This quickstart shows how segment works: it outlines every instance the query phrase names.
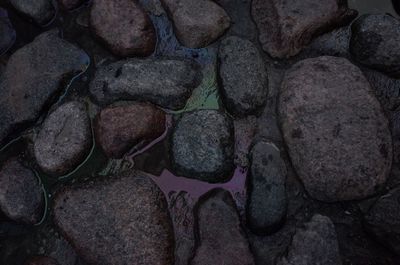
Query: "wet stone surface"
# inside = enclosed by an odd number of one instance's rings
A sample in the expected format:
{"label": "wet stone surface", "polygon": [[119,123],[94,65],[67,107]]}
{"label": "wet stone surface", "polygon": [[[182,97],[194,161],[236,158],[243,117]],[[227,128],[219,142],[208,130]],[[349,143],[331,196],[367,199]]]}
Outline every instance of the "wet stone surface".
{"label": "wet stone surface", "polygon": [[300,178],[311,196],[316,199],[329,202],[345,200],[362,199],[374,194],[386,181],[392,164],[392,142],[387,120],[378,101],[372,93],[371,87],[363,75],[360,69],[353,65],[346,59],[328,56],[304,60],[294,65],[287,73],[283,82],[279,102],[279,113],[281,126],[292,162]]}
{"label": "wet stone surface", "polygon": [[145,145],[163,134],[166,128],[166,120],[165,113],[153,105],[144,103],[128,103],[121,106],[113,106],[103,109],[99,114],[96,120],[95,131],[97,141],[106,154],[110,157],[116,158],[120,158],[133,147],[138,144]]}
{"label": "wet stone surface", "polygon": [[192,48],[199,48],[204,47],[212,43],[228,29],[230,25],[230,18],[222,8],[213,1],[209,0],[204,0],[200,1],[194,0],[188,0],[184,1],[178,0],[161,0],[174,24],[175,33],[180,42],[185,46]]}
{"label": "wet stone surface", "polygon": [[251,162],[249,178],[247,210],[247,223],[251,230],[258,234],[275,232],[282,224],[286,216],[287,202],[285,186],[286,178],[286,166],[280,155],[280,150],[273,144],[265,142],[259,142],[254,145],[250,154],[251,158]]}
{"label": "wet stone surface", "polygon": [[0,173],[0,208],[2,212],[12,220],[29,224],[35,224],[39,222],[43,215],[44,203],[44,195],[38,179],[33,171],[23,165],[17,159],[12,159],[3,164]]}
{"label": "wet stone surface", "polygon": [[250,41],[236,37],[230,37],[223,40],[220,45],[218,57],[219,61],[219,74],[221,82],[222,93],[227,110],[235,116],[243,116],[257,113],[265,104],[268,92],[268,79],[266,70],[261,55],[257,49]]}
{"label": "wet stone surface", "polygon": [[167,203],[161,191],[145,173],[132,171],[126,171],[118,176],[114,176],[94,184],[68,188],[58,194],[53,207],[54,213],[54,220],[56,224],[82,257],[90,264],[146,264],[171,264],[174,259],[174,240],[171,220],[169,216]]}
{"label": "wet stone surface", "polygon": [[144,11],[137,1],[127,0],[118,0],[114,1],[104,0],[93,0],[90,13],[90,25],[95,35],[115,54],[122,57],[143,56],[147,56],[154,52],[156,40],[155,30],[149,16]]}
{"label": "wet stone surface", "polygon": [[51,22],[51,20],[55,17],[56,13],[56,9],[54,5],[52,0],[37,0],[33,1],[25,0],[8,0],[14,8],[31,19],[36,23],[40,25],[45,25]]}
{"label": "wet stone surface", "polygon": [[[1,77],[0,82],[0,144],[4,144],[6,139],[10,137],[10,134],[26,127],[26,124],[32,123],[38,119],[42,112],[54,98],[57,94],[61,92],[67,83],[71,79],[77,74],[85,70],[87,66],[89,59],[83,51],[59,37],[57,31],[49,31],[40,35],[31,43],[18,50],[11,56]],[[16,75],[16,73],[23,73],[23,75]]]}
{"label": "wet stone surface", "polygon": [[294,264],[303,265],[319,264],[334,265],[342,265],[337,239],[337,237],[334,225],[328,217],[320,215],[314,215],[310,221],[305,224],[305,228],[297,230],[289,247],[287,255],[278,261],[276,265],[290,265]]}
{"label": "wet stone surface", "polygon": [[362,64],[381,71],[393,76],[400,77],[400,49],[398,45],[400,38],[400,20],[389,15],[375,14],[377,15],[364,15],[357,19],[352,25],[352,32],[350,46],[351,53],[356,60]]}
{"label": "wet stone surface", "polygon": [[106,66],[101,67],[97,70],[94,78],[90,85],[90,91],[95,101],[103,105],[108,104],[120,99],[147,101],[165,108],[172,109],[178,109],[183,108],[192,91],[200,84],[201,77],[201,73],[196,65],[190,61],[175,60],[171,59],[160,60],[148,59],[143,60],[137,59],[130,59],[123,61],[119,61]]}
{"label": "wet stone surface", "polygon": [[244,265],[250,265],[254,264],[253,256],[250,251],[249,244],[241,228],[240,219],[234,202],[229,192],[221,189],[211,191],[199,200],[199,204],[195,210],[195,214],[197,218],[198,241],[194,256],[190,263],[192,265],[221,264]]}
{"label": "wet stone surface", "polygon": [[228,116],[220,111],[212,110],[201,110],[185,114],[177,121],[171,140],[171,153],[176,173],[181,176],[198,179],[212,183],[223,182],[227,181],[232,177],[233,167],[233,126],[232,122]]}
{"label": "wet stone surface", "polygon": [[272,57],[285,58],[295,55],[301,51],[316,35],[347,23],[356,16],[356,12],[347,8],[344,1],[336,0],[323,1],[313,0],[298,1],[294,0],[287,1],[283,0],[256,0],[252,2],[252,15],[259,31],[259,39],[264,50],[269,53]]}
{"label": "wet stone surface", "polygon": [[92,133],[90,121],[85,104],[76,101],[72,101],[64,104],[55,110],[46,118],[34,144],[34,154],[37,162],[41,169],[48,174],[56,176],[61,176],[71,171],[84,161],[90,150],[92,145]]}
{"label": "wet stone surface", "polygon": [[[210,264],[239,264],[274,265],[291,264],[395,265],[400,260],[398,236],[398,186],[400,182],[400,114],[398,80],[393,73],[396,47],[390,50],[378,49],[380,57],[384,51],[392,58],[379,62],[391,66],[383,69],[361,61],[350,50],[350,38],[355,37],[351,22],[356,13],[346,8],[346,3],[361,14],[377,14],[381,20],[386,12],[398,18],[390,0],[307,1],[207,0],[198,1],[152,0],[85,1],[80,0],[20,1],[32,7],[52,3],[50,15],[40,17],[43,21],[34,21],[34,8],[25,11],[12,5],[12,1],[0,0],[0,74],[0,165],[5,167],[13,157],[23,163],[14,167],[31,178],[30,184],[22,177],[12,184],[9,177],[17,174],[6,173],[7,185],[0,184],[0,191],[20,188],[5,205],[10,209],[20,209],[15,205],[41,205],[40,213],[24,210],[25,218],[36,222],[12,219],[2,207],[0,213],[0,265],[22,265],[34,257],[49,257],[61,265],[163,264],[167,265]],[[65,168],[66,174],[46,174],[35,156],[35,143],[38,134],[51,151],[60,150],[50,160],[58,159],[82,148],[89,152]],[[293,86],[294,96],[285,103],[287,119],[299,126],[288,129],[282,121],[280,96],[288,86],[287,74],[305,77]],[[53,115],[70,102],[84,102],[86,109],[79,117],[65,120],[66,114]],[[90,123],[94,126],[89,149],[84,141],[75,145],[69,136],[90,129]],[[379,28],[379,36],[393,32],[383,43],[396,40],[392,22],[391,27]],[[363,72],[342,58],[334,58],[335,63],[310,59],[325,55],[347,58]],[[46,132],[45,127],[60,130],[60,138]],[[319,61],[301,72],[298,67],[309,61]],[[304,168],[312,172],[310,182],[305,181]],[[360,46],[362,52],[372,51],[367,42]],[[39,201],[26,199],[33,189]],[[268,82],[263,85],[262,67],[268,75]],[[377,148],[382,143],[392,146],[393,150],[382,148]],[[392,151],[394,156],[392,165],[388,162]],[[296,156],[305,160],[296,164]]]}

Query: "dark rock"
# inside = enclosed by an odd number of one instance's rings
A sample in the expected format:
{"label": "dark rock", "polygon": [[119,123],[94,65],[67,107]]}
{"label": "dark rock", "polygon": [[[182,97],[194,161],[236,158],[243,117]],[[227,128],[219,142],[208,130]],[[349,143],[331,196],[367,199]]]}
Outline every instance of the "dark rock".
{"label": "dark rock", "polygon": [[250,41],[235,37],[230,37],[222,41],[219,50],[219,73],[222,84],[222,94],[225,105],[228,111],[236,116],[243,116],[251,114],[256,114],[265,104],[268,93],[268,80],[266,70],[261,55],[255,46]]}
{"label": "dark rock", "polygon": [[204,0],[200,1],[196,0],[188,0],[184,1],[178,0],[162,0],[163,5],[167,11],[170,18],[173,22],[176,36],[183,45],[192,48],[201,48],[209,45],[222,35],[230,26],[230,18],[222,8],[214,2],[210,0]]}
{"label": "dark rock", "polygon": [[342,27],[329,32],[315,38],[309,45],[305,47],[301,55],[306,55],[303,57],[307,58],[321,56],[326,55],[340,57],[350,58],[349,46],[351,33],[350,27]]}
{"label": "dark rock", "polygon": [[259,31],[259,38],[264,50],[274,57],[283,58],[295,55],[301,51],[313,38],[322,33],[326,32],[335,27],[347,24],[357,15],[357,12],[347,8],[346,1],[338,0],[329,0],[325,1],[315,0],[305,0],[301,1],[293,0],[254,0],[252,3],[252,14]]}
{"label": "dark rock", "polygon": [[377,240],[390,249],[399,255],[400,255],[400,188],[396,188],[378,199],[375,204],[372,205],[365,217],[365,226],[368,231],[374,235]]}
{"label": "dark rock", "polygon": [[33,1],[27,0],[8,0],[14,8],[18,10],[21,13],[29,17],[34,20],[38,24],[44,26],[52,21],[56,14],[56,10],[52,0],[37,0]]}
{"label": "dark rock", "polygon": [[172,224],[169,216],[167,202],[162,192],[150,178],[145,173],[134,171],[128,171],[95,183],[90,183],[80,186],[67,188],[57,195],[54,202],[54,221],[78,252],[89,264],[110,265],[130,264],[135,265],[150,264],[171,265],[174,260],[174,238]]}
{"label": "dark rock", "polygon": [[231,195],[228,191],[218,189],[209,192],[201,198],[195,210],[195,216],[197,216],[197,228],[198,237],[197,248],[195,251],[194,256],[190,264],[195,265],[223,264],[238,265],[247,265],[254,264],[253,256],[250,251],[249,244],[244,232],[241,227],[240,217],[237,211],[235,203]]}
{"label": "dark rock", "polygon": [[177,174],[183,176],[213,183],[226,181],[230,179],[233,168],[233,147],[234,143],[233,134],[233,125],[229,117],[220,111],[214,110],[201,110],[190,113],[185,113],[177,123],[172,136],[172,158],[175,170]]}
{"label": "dark rock", "polygon": [[99,39],[115,54],[122,57],[141,56],[147,56],[154,52],[156,41],[156,35],[154,27],[149,17],[136,0],[116,0],[112,1],[106,0],[94,0],[90,12],[90,23],[92,30]]}
{"label": "dark rock", "polygon": [[71,10],[77,8],[83,4],[86,0],[58,0],[59,5],[64,9],[67,10]]}
{"label": "dark rock", "polygon": [[392,158],[392,142],[387,120],[378,101],[373,94],[371,86],[358,68],[343,58],[327,56],[304,60],[294,65],[286,74],[282,87],[279,103],[280,122],[285,141],[293,164],[307,191],[313,198],[324,201],[336,201],[362,199],[373,194],[385,183],[391,168]]}
{"label": "dark rock", "polygon": [[350,50],[353,57],[359,62],[367,66],[384,72],[393,76],[400,77],[400,48],[398,44],[400,41],[400,20],[389,15],[379,14],[375,14],[373,15],[364,15],[357,19],[352,25],[352,33],[350,43]]}
{"label": "dark rock", "polygon": [[249,161],[248,154],[252,144],[253,139],[255,135],[257,127],[257,118],[254,116],[248,116],[243,118],[234,120],[234,133],[235,137],[234,158],[234,164],[241,167],[245,168],[249,166]]}
{"label": "dark rock", "polygon": [[25,264],[26,265],[58,265],[58,262],[52,258],[43,256],[36,256],[38,257],[33,257],[28,260]]}
{"label": "dark rock", "polygon": [[149,59],[145,60],[130,59],[121,61],[99,68],[96,73],[94,80],[90,83],[90,91],[96,102],[102,105],[111,103],[119,99],[148,101],[166,108],[175,109],[179,109],[184,107],[194,88],[200,84],[201,74],[198,67],[193,63],[187,61],[175,60],[153,60]]}
{"label": "dark rock", "polygon": [[108,107],[102,110],[98,115],[96,122],[95,133],[97,141],[107,156],[115,158],[120,158],[134,146],[140,143],[148,143],[162,135],[166,128],[166,120],[165,113],[161,110],[150,104],[144,103],[133,103],[128,105]]}
{"label": "dark rock", "polygon": [[393,148],[393,162],[397,165],[400,161],[400,106],[399,108],[392,112],[390,116],[390,121],[392,134]]}
{"label": "dark rock", "polygon": [[297,230],[288,249],[287,255],[278,261],[277,265],[314,265],[318,264],[331,265],[342,265],[339,249],[335,227],[331,220],[327,217],[320,215],[314,215],[310,222],[306,223],[304,228]]}
{"label": "dark rock", "polygon": [[90,60],[83,51],[58,37],[56,32],[50,31],[40,35],[31,43],[18,50],[10,57],[5,70],[0,80],[0,144],[4,144],[11,133],[19,131],[35,121],[46,108],[49,104],[73,77],[85,70]]}
{"label": "dark rock", "polygon": [[90,119],[87,113],[85,104],[76,101],[72,101],[64,104],[59,107],[47,117],[43,124],[41,129],[35,140],[34,147],[34,154],[37,162],[43,171],[51,175],[60,176],[65,174],[71,171],[75,168],[85,159],[89,152],[92,145],[92,135]]}
{"label": "dark rock", "polygon": [[380,102],[385,111],[393,111],[400,107],[400,79],[392,78],[385,74],[377,71],[366,68],[363,68],[362,70],[365,76],[370,83],[374,91],[377,98]]}
{"label": "dark rock", "polygon": [[42,215],[44,204],[44,197],[42,189],[34,172],[24,166],[18,160],[8,160],[3,166],[0,172],[0,208],[3,213],[11,219],[16,221],[30,224],[34,224],[39,222]]}
{"label": "dark rock", "polygon": [[286,166],[280,155],[280,150],[274,144],[263,142],[259,142],[252,147],[251,156],[251,163],[249,179],[249,188],[247,211],[247,222],[252,231],[258,234],[271,233],[281,226],[286,215],[287,205],[287,201],[285,188],[286,176]]}
{"label": "dark rock", "polygon": [[0,8],[0,55],[4,53],[14,44],[16,37],[16,33],[8,17],[8,12],[4,9]]}

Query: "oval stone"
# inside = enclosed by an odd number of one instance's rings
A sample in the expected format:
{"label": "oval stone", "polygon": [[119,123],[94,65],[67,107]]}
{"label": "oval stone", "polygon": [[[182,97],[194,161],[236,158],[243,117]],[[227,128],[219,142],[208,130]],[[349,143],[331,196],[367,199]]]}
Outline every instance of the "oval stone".
{"label": "oval stone", "polygon": [[292,162],[307,191],[313,198],[324,201],[336,201],[361,199],[374,194],[379,186],[385,183],[392,164],[392,142],[387,120],[378,101],[373,94],[371,87],[359,68],[350,63],[347,59],[335,57],[323,56],[302,61],[296,64],[287,72],[282,85],[279,101],[279,112],[281,127]]}

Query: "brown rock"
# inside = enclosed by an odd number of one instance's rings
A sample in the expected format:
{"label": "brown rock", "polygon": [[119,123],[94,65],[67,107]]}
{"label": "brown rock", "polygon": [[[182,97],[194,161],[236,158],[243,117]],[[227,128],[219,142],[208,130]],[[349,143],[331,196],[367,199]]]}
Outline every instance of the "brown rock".
{"label": "brown rock", "polygon": [[174,24],[175,33],[180,42],[185,46],[192,48],[199,48],[207,46],[213,42],[223,34],[230,27],[230,18],[222,8],[214,2],[209,0],[162,0],[162,2],[169,15]]}
{"label": "brown rock", "polygon": [[39,184],[38,180],[33,171],[22,165],[19,161],[13,159],[6,162],[3,166],[0,172],[0,208],[3,213],[11,219],[15,221],[31,224],[38,223],[43,214],[44,198],[42,189]]}
{"label": "brown rock", "polygon": [[335,201],[361,199],[374,194],[381,185],[385,183],[391,168],[392,160],[392,142],[388,122],[378,101],[373,94],[371,86],[362,73],[360,69],[344,58],[324,56],[305,60],[296,64],[287,72],[282,85],[279,103],[279,114],[282,131],[292,162],[308,193],[315,199],[326,201]]}
{"label": "brown rock", "polygon": [[161,110],[150,104],[146,103],[132,103],[128,105],[116,106],[107,107],[100,112],[97,118],[95,128],[95,134],[98,142],[108,157],[120,158],[134,146],[139,143],[148,142],[157,138],[165,131],[165,113]]}
{"label": "brown rock", "polygon": [[94,0],[90,12],[90,24],[93,31],[98,38],[115,54],[122,57],[139,56],[148,56],[155,50],[156,36],[154,27],[149,17],[136,0]]}
{"label": "brown rock", "polygon": [[67,188],[56,196],[53,207],[55,224],[60,228],[63,234],[71,243],[83,259],[89,264],[106,265],[172,265],[174,260],[174,237],[171,219],[169,215],[167,202],[162,192],[156,185],[145,173],[134,171],[128,171],[98,182]]}
{"label": "brown rock", "polygon": [[351,21],[358,13],[348,9],[346,5],[346,1],[338,0],[304,0],[300,1],[296,0],[254,0],[252,3],[252,14],[259,31],[259,38],[264,50],[274,57],[283,58],[295,55],[317,35],[327,31],[332,28],[343,25]]}

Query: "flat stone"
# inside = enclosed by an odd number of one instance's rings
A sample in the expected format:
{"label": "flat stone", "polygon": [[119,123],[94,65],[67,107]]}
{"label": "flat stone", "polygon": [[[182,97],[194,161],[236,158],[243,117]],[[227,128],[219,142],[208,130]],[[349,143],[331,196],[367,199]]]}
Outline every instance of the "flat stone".
{"label": "flat stone", "polygon": [[95,132],[96,138],[101,147],[108,157],[116,158],[120,158],[133,147],[138,144],[150,143],[153,140],[161,136],[166,129],[166,120],[165,113],[153,105],[146,103],[140,103],[136,102],[121,106],[113,106],[105,108],[99,113],[96,121]]}
{"label": "flat stone", "polygon": [[76,168],[87,157],[92,145],[92,138],[91,123],[86,108],[85,104],[75,101],[71,101],[60,106],[48,116],[44,122],[40,131],[34,143],[34,154],[37,162],[41,169],[48,174],[55,176],[60,176],[66,174]]}
{"label": "flat stone", "polygon": [[268,79],[264,63],[261,55],[253,43],[247,40],[236,37],[230,37],[223,40],[220,46],[218,55],[219,63],[219,75],[221,79],[221,90],[225,106],[230,113],[236,116],[243,116],[251,114],[257,114],[265,104],[268,93]]}
{"label": "flat stone", "polygon": [[372,206],[367,213],[365,217],[365,226],[368,231],[373,234],[378,241],[399,255],[400,253],[400,189],[397,188],[379,198]]}
{"label": "flat stone", "polygon": [[176,173],[181,176],[192,178],[213,183],[226,181],[230,179],[233,171],[233,153],[234,151],[233,126],[232,122],[228,116],[221,112],[216,110],[200,110],[190,113],[184,114],[177,122],[172,135],[172,142],[171,151],[174,168]]}
{"label": "flat stone", "polygon": [[384,72],[393,76],[400,77],[400,48],[398,44],[400,41],[400,20],[390,15],[382,14],[375,14],[373,15],[364,15],[357,19],[352,25],[352,33],[350,43],[350,51],[354,58],[359,62],[367,66]]}
{"label": "flat stone", "polygon": [[221,7],[213,1],[209,0],[161,0],[162,3],[174,25],[175,33],[178,39],[184,46],[192,48],[199,48],[206,47],[220,37],[229,27],[231,22],[229,17]]}
{"label": "flat stone", "polygon": [[323,1],[317,0],[305,0],[301,1],[293,0],[254,0],[252,3],[252,15],[259,31],[259,39],[264,50],[269,53],[272,57],[285,58],[295,55],[301,51],[304,47],[310,43],[313,38],[322,33],[327,32],[333,28],[344,25],[351,21],[357,15],[356,11],[347,8],[346,1],[338,0],[327,0]]}
{"label": "flat stone", "polygon": [[26,265],[59,265],[59,263],[55,260],[52,258],[44,256],[36,256],[38,257],[33,257],[28,260],[25,264]]}
{"label": "flat stone", "polygon": [[190,265],[226,264],[235,265],[253,265],[254,261],[250,249],[249,244],[241,225],[240,218],[234,200],[229,192],[221,189],[217,189],[211,191],[202,197],[195,209],[195,216],[197,216],[197,228],[198,236],[197,247]]}
{"label": "flat stone", "polygon": [[84,0],[58,0],[59,5],[65,10],[72,10],[79,7],[80,6],[86,1]]}
{"label": "flat stone", "polygon": [[39,222],[42,216],[44,207],[44,197],[42,189],[39,183],[38,179],[33,171],[24,166],[18,161],[15,159],[7,161],[2,167],[0,174],[0,209],[6,216],[15,221],[30,224],[35,224]]}
{"label": "flat stone", "polygon": [[85,261],[90,264],[119,265],[131,264],[136,265],[149,264],[172,265],[174,260],[174,234],[166,200],[162,192],[156,185],[145,173],[134,171],[127,171],[116,176],[92,183],[69,187],[57,194],[53,207],[55,223]]}
{"label": "flat stone", "polygon": [[280,150],[273,144],[265,142],[259,142],[253,146],[250,154],[251,160],[251,164],[249,178],[247,209],[247,221],[248,225],[253,232],[260,234],[270,233],[276,231],[282,224],[286,216],[287,206],[287,200],[285,187],[286,179],[286,166],[280,155]]}
{"label": "flat stone", "polygon": [[56,14],[56,10],[52,0],[37,0],[33,1],[27,0],[7,0],[11,5],[21,13],[27,16],[40,25],[44,26],[52,21]]}
{"label": "flat stone", "polygon": [[42,112],[56,97],[66,86],[60,84],[67,84],[73,77],[85,70],[89,62],[89,58],[83,51],[71,44],[59,38],[57,32],[53,31],[49,31],[41,34],[31,43],[26,45],[18,50],[10,57],[6,67],[0,79],[0,144],[4,144],[10,134],[18,132],[34,122],[38,119]]}
{"label": "flat stone", "polygon": [[6,52],[14,43],[16,39],[16,33],[10,20],[8,17],[8,14],[6,10],[2,8],[0,8],[0,55]]}
{"label": "flat stone", "polygon": [[372,195],[385,183],[391,168],[392,158],[392,141],[387,119],[377,99],[373,94],[371,86],[359,69],[344,58],[326,56],[304,60],[296,64],[287,72],[282,85],[279,101],[279,112],[281,128],[292,163],[309,194],[316,199],[329,202],[336,201],[362,199]]}
{"label": "flat stone", "polygon": [[124,57],[139,56],[147,56],[154,52],[156,41],[156,35],[155,30],[150,18],[136,0],[116,0],[112,1],[106,0],[94,0],[91,6],[90,15],[90,25],[93,32],[114,54]]}
{"label": "flat stone", "polygon": [[276,265],[314,265],[318,264],[331,265],[342,265],[339,249],[335,227],[331,220],[327,217],[318,214],[313,216],[310,222],[306,223],[304,228],[297,230],[288,249],[287,255],[278,261]]}
{"label": "flat stone", "polygon": [[90,83],[90,91],[95,101],[102,105],[106,105],[118,100],[134,100],[147,101],[160,106],[170,109],[179,109],[184,107],[193,90],[200,84],[201,74],[199,67],[192,62],[172,59],[157,60],[149,59],[144,60],[134,59],[130,59],[110,64],[102,67],[97,70],[94,80]]}

